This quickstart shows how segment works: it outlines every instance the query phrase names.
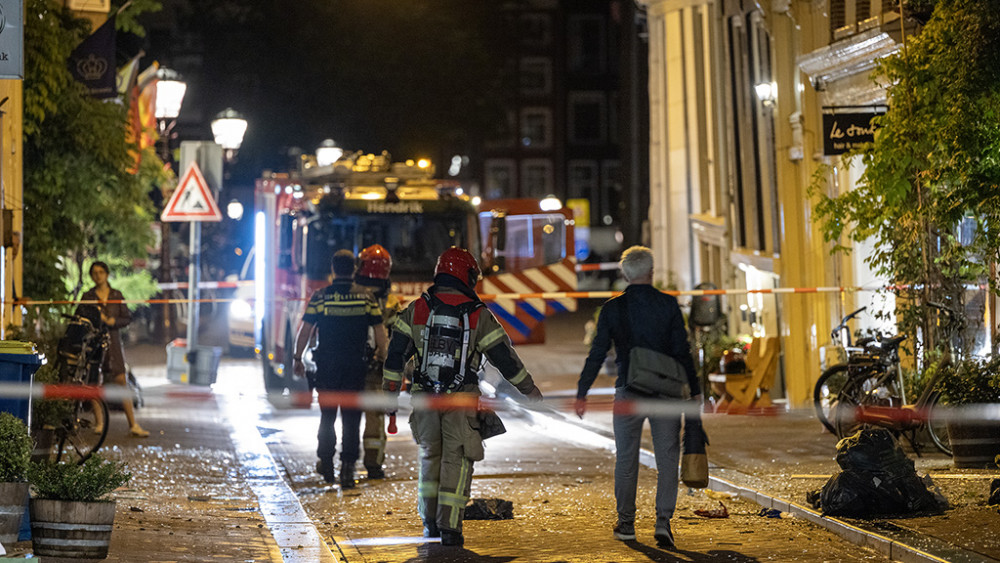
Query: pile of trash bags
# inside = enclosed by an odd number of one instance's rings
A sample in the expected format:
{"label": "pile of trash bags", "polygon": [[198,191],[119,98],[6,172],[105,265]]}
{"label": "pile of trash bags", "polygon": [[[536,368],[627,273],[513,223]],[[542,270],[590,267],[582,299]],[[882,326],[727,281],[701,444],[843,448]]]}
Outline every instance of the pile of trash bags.
{"label": "pile of trash bags", "polygon": [[906,456],[895,437],[887,429],[865,429],[843,439],[837,445],[837,461],[843,471],[833,475],[821,490],[812,491],[807,494],[807,501],[825,515],[834,516],[864,517],[880,515],[896,515],[920,512],[939,512],[946,507],[946,501],[927,488],[934,485],[927,476],[924,480],[917,476],[913,461]]}

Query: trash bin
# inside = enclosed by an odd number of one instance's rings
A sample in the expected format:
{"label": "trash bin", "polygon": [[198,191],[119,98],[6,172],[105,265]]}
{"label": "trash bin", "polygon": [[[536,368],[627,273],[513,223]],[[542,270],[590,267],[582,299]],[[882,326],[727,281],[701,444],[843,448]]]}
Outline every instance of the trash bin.
{"label": "trash bin", "polygon": [[[40,356],[36,352],[35,346],[32,342],[9,341],[0,341],[0,382],[11,383],[32,384],[34,373],[42,363]],[[0,412],[9,412],[22,419],[30,426],[30,419],[31,405],[30,396],[23,398],[12,398],[0,397]],[[18,536],[18,541],[25,541],[31,538],[27,504],[25,510]]]}
{"label": "trash bin", "polygon": [[[33,343],[14,341],[0,341],[0,382],[31,384],[35,372],[42,363]],[[30,397],[20,398],[12,398],[0,397],[0,412],[9,412],[29,423],[30,405]]]}
{"label": "trash bin", "polygon": [[[170,381],[195,385],[211,385],[216,382],[218,368],[223,348],[212,346],[195,346],[193,350],[188,350],[186,339],[176,339],[167,345],[167,376]],[[194,377],[191,376],[190,365],[193,361],[195,366]]]}

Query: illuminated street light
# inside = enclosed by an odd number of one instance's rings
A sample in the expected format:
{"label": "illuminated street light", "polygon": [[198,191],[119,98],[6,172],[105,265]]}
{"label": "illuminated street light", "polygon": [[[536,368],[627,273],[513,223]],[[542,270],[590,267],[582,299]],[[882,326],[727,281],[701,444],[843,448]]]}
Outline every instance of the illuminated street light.
{"label": "illuminated street light", "polygon": [[324,140],[316,150],[315,154],[318,167],[319,166],[326,166],[334,164],[338,160],[340,159],[344,152],[343,148],[338,147],[334,140],[329,138]]}
{"label": "illuminated street light", "polygon": [[763,104],[768,106],[773,105],[776,97],[777,89],[775,82],[763,82],[755,85],[754,88],[757,96]]}
{"label": "illuminated street light", "polygon": [[558,210],[562,208],[562,202],[555,196],[550,194],[545,198],[540,201],[539,206],[542,211],[554,211]]}
{"label": "illuminated street light", "polygon": [[164,67],[157,69],[155,116],[158,119],[172,120],[177,118],[186,92],[187,84],[181,80],[179,73]]}
{"label": "illuminated street light", "polygon": [[227,208],[227,215],[230,219],[238,221],[242,218],[244,210],[242,203],[238,199],[234,199],[228,203]]}
{"label": "illuminated street light", "polygon": [[220,145],[225,151],[225,157],[227,161],[232,161],[233,155],[241,146],[248,124],[246,120],[237,112],[231,108],[227,109],[219,113],[211,123],[211,129],[216,143]]}

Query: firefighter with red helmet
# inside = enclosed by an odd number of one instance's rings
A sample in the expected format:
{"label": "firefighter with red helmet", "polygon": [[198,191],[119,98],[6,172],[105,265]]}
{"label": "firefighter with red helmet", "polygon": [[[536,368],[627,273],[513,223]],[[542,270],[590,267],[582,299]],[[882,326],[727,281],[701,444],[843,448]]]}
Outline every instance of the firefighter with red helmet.
{"label": "firefighter with red helmet", "polygon": [[[389,278],[392,265],[392,257],[382,245],[375,244],[363,249],[358,256],[358,265],[354,277],[354,283],[370,292],[377,301],[382,311],[383,325],[391,336],[392,326],[402,308],[402,304],[396,296],[390,293],[391,284]],[[365,423],[362,441],[364,454],[363,461],[369,479],[381,479],[385,476],[383,467],[386,441],[385,418],[384,412],[380,410],[365,411]],[[377,393],[382,391],[382,363],[375,353],[374,337],[372,333],[366,351],[368,367],[365,383],[365,391]]]}
{"label": "firefighter with red helmet", "polygon": [[[484,359],[494,365],[504,377],[531,401],[540,401],[543,397],[514,350],[504,329],[473,290],[482,272],[475,259],[467,250],[453,247],[441,253],[436,265],[434,283],[421,298],[410,303],[395,322],[383,373],[383,390],[397,394],[402,386],[404,366],[410,358],[414,358],[411,392],[415,399],[421,394],[454,397],[458,403],[479,397],[478,374]],[[485,458],[478,413],[454,404],[438,410],[414,410],[409,418],[412,434],[419,447],[420,465],[418,491],[418,508],[423,521],[425,537],[440,537],[443,545],[460,546],[465,542],[462,533],[464,510],[470,495],[473,463]]]}

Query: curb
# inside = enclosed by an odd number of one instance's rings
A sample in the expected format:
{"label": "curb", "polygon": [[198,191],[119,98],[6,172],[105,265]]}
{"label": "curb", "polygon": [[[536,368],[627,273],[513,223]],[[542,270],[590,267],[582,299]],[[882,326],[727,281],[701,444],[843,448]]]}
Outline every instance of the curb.
{"label": "curb", "polygon": [[[764,508],[771,508],[792,514],[829,531],[853,544],[871,549],[893,561],[908,563],[971,563],[986,562],[994,560],[934,538],[920,534],[891,523],[882,526],[891,529],[877,531],[872,527],[861,527],[836,518],[825,516],[814,510],[787,500],[771,496],[751,488],[739,485],[711,475],[708,490],[733,493]],[[591,424],[581,424],[560,412],[547,409],[529,409],[519,404],[521,412],[534,423],[544,426],[571,426],[574,433],[584,432],[602,440],[606,449],[613,451],[613,433]],[[653,452],[645,448],[640,448],[640,463],[656,470]],[[564,436],[573,436],[569,431]]]}

